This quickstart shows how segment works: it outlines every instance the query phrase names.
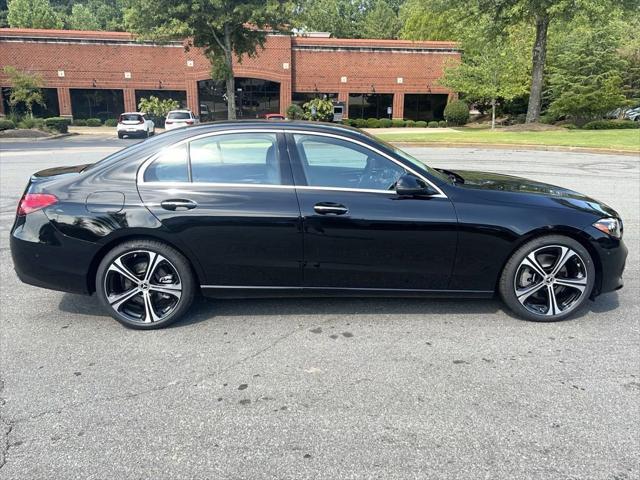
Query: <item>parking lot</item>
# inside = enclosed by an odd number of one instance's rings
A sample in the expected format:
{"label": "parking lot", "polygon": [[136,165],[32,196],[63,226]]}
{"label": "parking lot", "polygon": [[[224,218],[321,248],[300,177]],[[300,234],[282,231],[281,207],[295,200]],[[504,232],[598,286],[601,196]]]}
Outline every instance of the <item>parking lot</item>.
{"label": "parking lot", "polygon": [[552,324],[528,323],[510,316],[498,300],[361,299],[199,300],[186,319],[163,331],[128,331],[100,310],[97,299],[34,288],[20,283],[14,273],[7,241],[16,206],[29,174],[51,166],[92,162],[134,141],[84,135],[57,140],[0,142],[0,418],[0,479],[370,479],[638,479],[640,447],[640,284],[639,279],[640,225],[640,158],[630,155],[602,155],[567,152],[413,147],[406,150],[433,166],[493,171],[520,175],[578,190],[608,203],[623,216],[629,253],[624,290],[599,297],[580,317]]}

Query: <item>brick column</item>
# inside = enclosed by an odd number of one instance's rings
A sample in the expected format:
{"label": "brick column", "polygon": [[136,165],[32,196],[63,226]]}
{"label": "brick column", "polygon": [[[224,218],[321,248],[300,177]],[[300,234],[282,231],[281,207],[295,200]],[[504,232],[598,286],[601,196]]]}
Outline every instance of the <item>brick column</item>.
{"label": "brick column", "polygon": [[125,111],[130,112],[134,112],[138,110],[136,103],[135,93],[135,89],[129,88],[124,88],[123,91],[124,103],[124,107]]}
{"label": "brick column", "polygon": [[292,99],[292,89],[290,81],[284,81],[280,83],[280,115],[286,115],[287,108],[291,105]]}
{"label": "brick column", "polygon": [[344,103],[343,118],[349,118],[349,110],[348,106],[349,92],[347,91],[340,90],[338,93],[338,101]]}
{"label": "brick column", "polygon": [[186,85],[187,107],[196,115],[200,115],[199,100],[197,81],[188,79],[187,78]]}
{"label": "brick column", "polygon": [[73,114],[71,101],[70,92],[69,88],[62,87],[58,87],[57,90],[58,97],[59,111],[61,117],[67,117],[72,118]]}
{"label": "brick column", "polygon": [[395,93],[393,99],[393,106],[392,119],[403,119],[404,113],[404,91],[399,93]]}

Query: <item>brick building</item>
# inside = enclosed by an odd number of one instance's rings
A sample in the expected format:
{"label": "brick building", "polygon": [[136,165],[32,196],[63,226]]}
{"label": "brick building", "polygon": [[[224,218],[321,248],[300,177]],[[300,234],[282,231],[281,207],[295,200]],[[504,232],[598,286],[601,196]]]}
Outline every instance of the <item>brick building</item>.
{"label": "brick building", "polygon": [[[387,117],[390,106],[393,118],[421,120],[440,119],[448,98],[453,93],[438,84],[444,67],[450,62],[459,61],[460,55],[454,42],[344,39],[269,35],[264,48],[253,58],[246,58],[235,65],[238,117],[254,118],[265,113],[284,112],[292,102],[302,103],[313,97],[324,96],[345,103],[348,118]],[[185,49],[182,42],[159,44],[137,41],[130,33],[23,29],[0,29],[0,64],[39,74],[44,78],[46,105],[39,113],[43,115],[114,118],[123,111],[135,111],[140,98],[150,95],[174,98],[190,109],[210,119],[226,119],[225,89],[223,83],[211,81],[210,64],[198,49]],[[0,104],[0,115],[8,111],[9,81],[0,69],[0,84],[3,100]]]}

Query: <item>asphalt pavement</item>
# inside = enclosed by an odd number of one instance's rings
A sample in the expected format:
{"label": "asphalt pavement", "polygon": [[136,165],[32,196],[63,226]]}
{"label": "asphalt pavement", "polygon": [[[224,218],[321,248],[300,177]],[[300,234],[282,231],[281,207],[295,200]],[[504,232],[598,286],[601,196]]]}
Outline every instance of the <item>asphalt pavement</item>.
{"label": "asphalt pavement", "polygon": [[437,148],[406,149],[432,166],[484,170],[521,175],[571,188],[601,199],[620,212],[625,221],[625,239],[630,251],[623,290],[599,297],[580,317],[554,324],[527,323],[509,315],[498,300],[340,299],[198,300],[188,318],[165,330],[145,332],[126,329],[101,311],[96,299],[40,289],[19,283],[13,271],[7,241],[16,206],[29,174],[50,166],[91,162],[135,141],[82,135],[58,140],[0,142],[0,479],[8,479],[542,479],[640,479],[640,284],[638,280],[640,243],[640,161],[639,157],[544,151]]}

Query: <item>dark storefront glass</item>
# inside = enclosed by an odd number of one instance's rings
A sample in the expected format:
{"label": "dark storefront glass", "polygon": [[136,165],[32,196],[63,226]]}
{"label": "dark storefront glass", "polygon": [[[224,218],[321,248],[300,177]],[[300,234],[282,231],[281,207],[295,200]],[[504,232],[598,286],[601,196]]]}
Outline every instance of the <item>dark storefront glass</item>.
{"label": "dark storefront glass", "polygon": [[349,93],[349,107],[348,114],[350,119],[363,118],[389,118],[389,114],[387,112],[388,107],[392,107],[393,103],[393,94],[377,94],[355,93]]}
{"label": "dark storefront glass", "polygon": [[337,101],[338,95],[337,93],[331,93],[309,92],[294,92],[292,95],[292,103],[296,104],[301,106],[310,101],[316,98],[325,98],[333,101]]}
{"label": "dark storefront glass", "polygon": [[99,118],[103,121],[109,119],[117,119],[120,114],[124,112],[124,104],[123,91],[119,89],[71,89],[70,92],[73,118],[78,119]]}
{"label": "dark storefront glass", "polygon": [[[43,98],[45,105],[41,106],[37,104],[33,104],[33,114],[35,117],[46,118],[59,116],[59,108],[58,97],[56,88],[43,88],[42,90]],[[14,107],[9,106],[9,100],[11,89],[5,86],[2,90],[2,100],[5,113],[15,113],[21,116],[26,114],[27,111],[23,104],[19,104]]]}
{"label": "dark storefront glass", "polygon": [[[269,113],[280,113],[280,83],[257,79],[240,77],[235,80],[236,90],[235,94],[237,113],[237,117],[246,119],[259,118]],[[224,83],[211,80],[198,81],[198,87],[200,103],[200,115],[203,120],[220,120],[227,119],[226,87]]]}
{"label": "dark storefront glass", "polygon": [[404,99],[404,119],[431,121],[434,120],[442,120],[445,106],[446,107],[448,95],[444,94],[405,94]]}
{"label": "dark storefront glass", "polygon": [[162,89],[162,90],[135,90],[136,107],[142,98],[148,98],[154,96],[162,100],[170,99],[178,101],[180,104],[179,108],[186,108],[187,104],[186,99],[186,91],[176,90],[167,90]]}

